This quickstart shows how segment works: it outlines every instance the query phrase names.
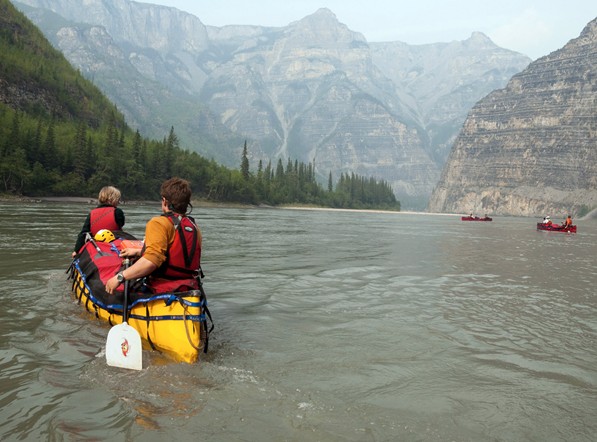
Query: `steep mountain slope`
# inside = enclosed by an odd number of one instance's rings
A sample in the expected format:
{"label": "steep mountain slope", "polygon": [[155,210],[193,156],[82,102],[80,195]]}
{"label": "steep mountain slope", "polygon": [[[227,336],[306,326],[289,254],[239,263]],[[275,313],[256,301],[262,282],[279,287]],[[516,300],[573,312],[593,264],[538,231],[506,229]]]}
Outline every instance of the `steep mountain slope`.
{"label": "steep mountain slope", "polygon": [[[117,183],[105,174],[107,168],[102,168],[102,174],[94,180],[95,165],[109,161],[105,151],[99,160],[95,149],[99,132],[104,133],[108,128],[123,135],[132,133],[125,125],[124,118],[96,87],[71,66],[62,54],[53,47],[39,30],[7,0],[0,0],[0,192],[17,195],[25,194],[84,195],[88,191],[87,182],[96,194],[98,186],[110,182]],[[118,170],[120,176],[126,175],[126,170]]]}
{"label": "steep mountain slope", "polygon": [[116,114],[116,108],[103,96],[101,92],[72,67],[62,54],[51,46],[42,33],[7,0],[0,0],[0,103],[12,109],[27,113],[34,117],[52,118],[58,121],[83,120],[91,127],[97,127],[112,113]]}
{"label": "steep mountain slope", "polygon": [[505,88],[492,93],[477,103],[471,111],[456,141],[440,180],[431,197],[428,209],[434,212],[480,212],[517,215],[574,214],[597,206],[597,112],[597,18],[588,24],[579,37],[571,41],[563,48],[535,61],[524,71],[514,76]]}
{"label": "steep mountain slope", "polygon": [[412,110],[401,111],[403,106],[392,94],[392,85],[372,63],[369,47],[363,37],[340,24],[329,10],[324,9],[275,33],[271,32],[249,42],[229,60],[214,68],[203,88],[202,98],[214,113],[220,115],[225,125],[238,133],[245,133],[258,140],[265,156],[272,158],[295,158],[313,160],[322,176],[331,170],[336,177],[342,172],[353,172],[363,175],[383,176],[399,193],[406,194],[415,186],[417,192],[428,193],[439,175],[439,168],[425,151],[424,131],[411,116]]}
{"label": "steep mountain slope", "polygon": [[[362,35],[347,28],[326,8],[284,27],[232,26],[217,28],[203,25],[199,19],[175,9],[121,0],[86,0],[84,9],[74,0],[20,0],[27,5],[45,10],[22,7],[69,59],[106,92],[125,113],[131,124],[154,136],[174,125],[184,147],[190,148],[230,166],[238,166],[243,139],[248,139],[251,162],[292,158],[313,163],[323,180],[331,170],[336,180],[341,172],[375,176],[391,183],[405,207],[423,207],[439,177],[450,146],[473,103],[496,88],[503,87],[511,75],[529,65],[529,58],[497,47],[488,38],[476,33],[467,41],[414,47],[398,43],[368,43]],[[61,26],[46,13],[51,11],[70,22]]]}
{"label": "steep mountain slope", "polygon": [[195,197],[244,202],[263,197],[252,192],[252,183],[243,195],[230,177],[241,176],[239,172],[227,169],[194,153],[181,150],[175,133],[171,131],[162,141],[150,140],[133,131],[126,125],[124,117],[102,94],[99,89],[72,67],[63,55],[53,47],[36,26],[7,0],[0,0],[0,193],[18,196],[94,196],[101,187],[110,184],[118,187],[126,199],[150,199],[159,197],[160,182],[172,176],[183,176],[193,184]]}
{"label": "steep mountain slope", "polygon": [[481,97],[494,90],[502,88],[510,78],[528,64],[529,60],[525,57],[512,51],[498,47],[482,33],[474,32],[468,40],[413,46],[398,42],[378,43],[370,43],[374,63],[396,86],[396,95],[404,102],[419,110],[419,118],[429,137],[429,153],[438,164],[444,165],[454,141],[470,109]]}
{"label": "steep mountain slope", "polygon": [[[205,45],[194,34],[205,35],[205,27],[195,18],[174,9],[140,4],[132,4],[127,0],[104,3],[93,1],[86,3],[86,8],[80,8],[77,1],[53,2],[43,2],[43,7],[60,6],[59,14],[49,9],[40,9],[17,3],[30,19],[44,30],[49,40],[64,53],[68,60],[105,92],[126,116],[128,124],[141,130],[144,135],[157,139],[163,138],[174,125],[185,147],[224,163],[229,163],[226,159],[233,155],[230,149],[220,149],[221,144],[232,143],[236,146],[244,139],[240,136],[235,136],[224,126],[201,104],[196,95],[207,77],[195,62],[196,55],[187,51],[205,49]],[[100,21],[108,23],[110,31],[106,27],[92,24]],[[81,17],[81,22],[72,22],[73,17]],[[114,15],[114,20],[106,19]]]}

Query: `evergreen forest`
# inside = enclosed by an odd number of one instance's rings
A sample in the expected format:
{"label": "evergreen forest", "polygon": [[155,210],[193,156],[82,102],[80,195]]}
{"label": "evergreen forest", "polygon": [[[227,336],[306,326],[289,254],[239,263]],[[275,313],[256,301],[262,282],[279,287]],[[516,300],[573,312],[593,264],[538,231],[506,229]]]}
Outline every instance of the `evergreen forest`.
{"label": "evergreen forest", "polygon": [[65,58],[48,43],[43,34],[6,0],[0,1],[0,193],[30,196],[77,196],[96,197],[99,189],[106,185],[114,185],[120,189],[125,199],[157,199],[161,182],[174,175],[191,181],[194,197],[213,201],[276,205],[299,204],[345,208],[362,208],[400,210],[400,205],[388,183],[354,174],[342,174],[335,182],[330,172],[326,185],[317,181],[314,164],[278,160],[276,164],[259,162],[255,171],[250,169],[246,141],[242,152],[239,169],[227,168],[181,147],[173,126],[162,140],[150,140],[128,127],[122,115],[93,84],[71,66]]}

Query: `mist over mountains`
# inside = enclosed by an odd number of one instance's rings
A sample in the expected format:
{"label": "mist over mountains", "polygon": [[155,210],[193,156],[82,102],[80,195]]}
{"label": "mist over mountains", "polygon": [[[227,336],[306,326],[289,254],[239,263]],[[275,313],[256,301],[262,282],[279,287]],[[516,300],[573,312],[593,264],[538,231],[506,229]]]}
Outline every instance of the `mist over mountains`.
{"label": "mist over mountains", "polygon": [[373,43],[338,21],[332,10],[322,9],[285,27],[237,26],[213,27],[204,25],[199,18],[173,8],[121,0],[86,0],[83,4],[75,0],[27,0],[15,2],[82,73],[102,89],[125,115],[130,126],[139,128],[145,135],[162,138],[173,125],[183,146],[229,166],[238,167],[244,139],[248,141],[251,164],[254,170],[258,161],[296,160],[314,163],[316,171],[324,181],[331,172],[335,180],[344,172],[384,179],[392,185],[404,208],[423,208],[439,178],[450,149],[470,109],[482,96],[505,86],[510,78],[530,64],[529,57],[498,47],[480,32],[463,41],[415,46],[399,42]]}

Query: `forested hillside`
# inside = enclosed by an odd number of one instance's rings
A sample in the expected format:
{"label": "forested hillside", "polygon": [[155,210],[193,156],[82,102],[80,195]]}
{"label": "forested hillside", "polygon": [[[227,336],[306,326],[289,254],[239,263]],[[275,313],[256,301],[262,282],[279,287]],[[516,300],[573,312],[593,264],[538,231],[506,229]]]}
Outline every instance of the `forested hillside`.
{"label": "forested hillside", "polygon": [[181,149],[174,128],[160,140],[150,140],[128,127],[121,113],[55,49],[47,41],[38,29],[7,0],[0,1],[0,192],[27,195],[62,195],[95,196],[100,187],[109,184],[119,187],[127,199],[157,197],[160,183],[170,176],[181,176],[191,181],[196,196],[219,201],[278,204],[289,203],[307,203],[345,207],[381,207],[400,209],[388,183],[353,175],[340,177],[337,188],[333,189],[331,175],[327,190],[316,182],[312,166],[289,161],[285,168],[280,162],[273,171],[271,163],[252,174],[248,167],[246,147],[240,160],[240,170],[231,170],[201,156]]}

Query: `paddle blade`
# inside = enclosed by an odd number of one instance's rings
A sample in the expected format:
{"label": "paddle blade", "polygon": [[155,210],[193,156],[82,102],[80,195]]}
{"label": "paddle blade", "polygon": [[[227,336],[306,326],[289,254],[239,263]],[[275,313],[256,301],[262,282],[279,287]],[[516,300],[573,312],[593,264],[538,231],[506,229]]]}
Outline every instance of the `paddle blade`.
{"label": "paddle blade", "polygon": [[106,345],[106,359],[108,365],[118,367],[138,370],[142,370],[142,345],[139,333],[125,322],[111,328],[108,334]]}

